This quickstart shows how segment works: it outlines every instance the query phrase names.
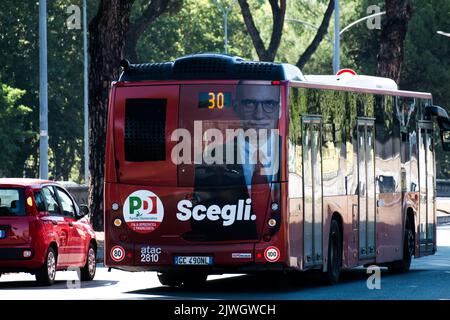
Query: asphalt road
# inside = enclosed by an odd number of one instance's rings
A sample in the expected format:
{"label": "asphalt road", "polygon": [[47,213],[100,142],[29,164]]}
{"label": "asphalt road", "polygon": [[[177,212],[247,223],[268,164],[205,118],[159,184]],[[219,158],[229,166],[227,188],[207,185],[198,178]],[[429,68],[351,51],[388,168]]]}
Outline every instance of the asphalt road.
{"label": "asphalt road", "polygon": [[109,272],[103,267],[98,267],[95,281],[79,283],[74,281],[77,277],[75,272],[58,272],[56,284],[51,287],[39,287],[35,285],[34,276],[27,274],[11,274],[3,275],[0,279],[0,300],[17,299],[47,299],[51,300],[82,299],[223,299],[278,300],[377,299],[397,300],[408,299],[429,299],[433,300],[450,299],[450,225],[438,226],[438,252],[433,256],[413,260],[411,271],[407,274],[397,275],[391,275],[385,270],[381,268],[380,289],[368,289],[367,282],[369,275],[364,268],[359,268],[343,273],[341,282],[334,286],[322,286],[317,283],[313,276],[306,274],[300,277],[279,279],[268,275],[263,276],[235,275],[210,276],[205,287],[197,290],[165,287],[161,286],[154,272],[133,273],[116,270]]}

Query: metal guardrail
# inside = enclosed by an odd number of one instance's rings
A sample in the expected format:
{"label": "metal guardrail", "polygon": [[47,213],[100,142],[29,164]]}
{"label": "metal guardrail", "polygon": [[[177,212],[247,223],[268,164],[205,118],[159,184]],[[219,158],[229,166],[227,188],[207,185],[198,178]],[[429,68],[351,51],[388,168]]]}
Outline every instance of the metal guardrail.
{"label": "metal guardrail", "polygon": [[446,179],[436,179],[436,196],[444,198],[445,197],[449,197],[450,199],[450,180]]}

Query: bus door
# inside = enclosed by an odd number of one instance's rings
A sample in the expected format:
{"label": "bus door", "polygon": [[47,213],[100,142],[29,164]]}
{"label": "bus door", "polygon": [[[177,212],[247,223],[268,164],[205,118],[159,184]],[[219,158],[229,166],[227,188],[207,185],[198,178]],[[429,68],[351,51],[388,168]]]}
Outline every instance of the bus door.
{"label": "bus door", "polygon": [[303,219],[304,223],[304,261],[306,267],[317,265],[323,264],[323,246],[322,242],[323,230],[323,204],[322,195],[323,191],[322,184],[322,165],[321,152],[322,130],[322,121],[321,116],[302,116],[303,171],[303,187],[304,215]]}
{"label": "bus door", "polygon": [[420,256],[432,253],[434,248],[435,212],[434,204],[435,176],[434,158],[433,123],[430,121],[419,121],[419,137],[418,141],[419,159],[419,190],[420,195],[419,210],[419,221],[420,227],[419,231],[420,243]]}
{"label": "bus door", "polygon": [[374,139],[375,135],[374,128],[374,119],[370,118],[358,118],[357,123],[358,155],[358,200],[359,216],[358,220],[359,224],[359,260],[365,260],[375,258],[375,196],[375,180],[374,157]]}

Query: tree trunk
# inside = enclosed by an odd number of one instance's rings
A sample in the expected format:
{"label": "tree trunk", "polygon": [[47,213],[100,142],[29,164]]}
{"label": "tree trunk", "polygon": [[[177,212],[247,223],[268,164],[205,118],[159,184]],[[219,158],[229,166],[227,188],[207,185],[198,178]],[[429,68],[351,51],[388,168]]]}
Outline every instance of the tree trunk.
{"label": "tree trunk", "polygon": [[152,23],[162,14],[167,10],[170,0],[153,0],[147,6],[140,17],[134,23],[130,25],[126,36],[125,49],[125,54],[126,58],[135,63],[138,59],[136,48],[137,42],[139,38]]}
{"label": "tree trunk", "polygon": [[110,83],[118,78],[120,70],[120,61],[123,56],[124,38],[128,29],[130,13],[134,0],[101,0],[97,14],[90,23],[89,28],[90,35],[89,44],[90,61],[89,78],[89,145],[90,149],[89,168],[91,177],[89,181],[89,206],[93,216],[93,223],[95,230],[103,230],[103,187],[107,114],[108,98]]}
{"label": "tree trunk", "polygon": [[322,21],[316,34],[312,41],[305,51],[300,57],[296,65],[299,69],[303,69],[304,66],[314,53],[317,49],[324,37],[328,31],[328,29],[332,14],[334,10],[334,6],[335,0],[330,0]]}
{"label": "tree trunk", "polygon": [[382,30],[381,37],[381,42],[378,56],[377,73],[376,71],[377,76],[390,78],[399,83],[400,79],[401,66],[404,54],[404,43],[407,31],[408,23],[412,14],[412,8],[410,0],[385,0],[386,8],[386,17],[387,21]]}
{"label": "tree trunk", "polygon": [[266,49],[262,39],[253,19],[247,0],[238,0],[247,30],[249,33],[258,56],[261,61],[274,61],[278,49],[281,41],[286,9],[286,0],[280,0],[278,5],[278,0],[269,0],[272,9],[273,23],[271,38],[268,49]]}

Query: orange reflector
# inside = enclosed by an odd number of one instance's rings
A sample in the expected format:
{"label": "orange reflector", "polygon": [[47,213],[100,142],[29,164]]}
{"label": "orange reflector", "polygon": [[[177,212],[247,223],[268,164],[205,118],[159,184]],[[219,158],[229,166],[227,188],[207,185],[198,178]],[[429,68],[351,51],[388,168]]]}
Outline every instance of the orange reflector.
{"label": "orange reflector", "polygon": [[120,227],[122,223],[121,219],[118,219],[118,218],[114,220],[114,224],[116,227]]}
{"label": "orange reflector", "polygon": [[31,197],[31,196],[27,198],[27,205],[31,207],[33,205],[33,201]]}

